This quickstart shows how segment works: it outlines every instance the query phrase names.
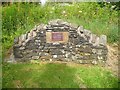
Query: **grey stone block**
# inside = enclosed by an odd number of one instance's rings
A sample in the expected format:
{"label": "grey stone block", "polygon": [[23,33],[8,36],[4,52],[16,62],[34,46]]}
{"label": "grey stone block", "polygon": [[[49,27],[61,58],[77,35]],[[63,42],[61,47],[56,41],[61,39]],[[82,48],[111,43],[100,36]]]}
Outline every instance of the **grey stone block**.
{"label": "grey stone block", "polygon": [[39,56],[32,56],[32,59],[37,59],[35,60],[39,59]]}
{"label": "grey stone block", "polygon": [[101,45],[102,45],[106,46],[107,42],[107,36],[105,35],[101,35],[100,37],[100,41],[99,41]]}

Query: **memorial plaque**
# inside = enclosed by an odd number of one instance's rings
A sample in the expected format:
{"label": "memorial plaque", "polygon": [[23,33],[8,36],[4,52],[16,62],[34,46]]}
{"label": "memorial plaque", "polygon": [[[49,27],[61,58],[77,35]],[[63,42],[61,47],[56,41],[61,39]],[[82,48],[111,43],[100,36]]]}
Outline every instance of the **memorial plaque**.
{"label": "memorial plaque", "polygon": [[59,32],[52,32],[52,41],[63,41],[63,33]]}
{"label": "memorial plaque", "polygon": [[67,43],[68,41],[69,33],[67,32],[46,32],[46,42],[49,43]]}

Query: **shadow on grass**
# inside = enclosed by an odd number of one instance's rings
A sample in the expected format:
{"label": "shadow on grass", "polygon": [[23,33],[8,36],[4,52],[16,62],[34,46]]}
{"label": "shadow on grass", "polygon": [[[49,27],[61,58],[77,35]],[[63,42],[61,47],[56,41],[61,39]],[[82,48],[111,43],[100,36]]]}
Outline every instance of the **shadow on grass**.
{"label": "shadow on grass", "polygon": [[71,67],[66,66],[66,64],[62,64],[58,63],[54,64],[56,63],[49,63],[45,65],[45,68],[41,75],[39,77],[39,81],[36,77],[36,80],[33,80],[38,83],[38,85],[42,88],[77,88],[79,87],[75,81],[75,75],[76,69]]}
{"label": "shadow on grass", "polygon": [[75,79],[75,75],[76,69],[68,66],[67,65],[62,63],[63,64],[57,63],[49,63],[45,64],[8,64],[4,65],[3,70],[3,88],[77,88],[79,87],[77,83],[74,81],[76,81]]}
{"label": "shadow on grass", "polygon": [[[3,67],[3,72],[2,76],[3,76],[2,80],[3,80],[2,84],[3,88],[80,88],[84,87],[91,88],[117,88],[118,86],[118,82],[117,78],[113,76],[113,74],[106,70],[101,68],[102,67],[94,66],[85,66],[81,65],[73,67],[65,64],[66,63],[49,63],[43,64],[45,63],[35,64],[31,64],[27,63],[25,64],[4,64]],[[73,63],[72,65],[74,66]]]}

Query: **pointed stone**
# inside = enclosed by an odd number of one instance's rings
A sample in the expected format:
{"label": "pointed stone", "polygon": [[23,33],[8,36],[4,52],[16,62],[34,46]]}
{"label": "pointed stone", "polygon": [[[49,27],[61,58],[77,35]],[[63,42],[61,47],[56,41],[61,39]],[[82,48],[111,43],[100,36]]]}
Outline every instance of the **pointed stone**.
{"label": "pointed stone", "polygon": [[106,46],[107,42],[107,36],[105,35],[101,35],[100,38],[100,45],[102,45]]}

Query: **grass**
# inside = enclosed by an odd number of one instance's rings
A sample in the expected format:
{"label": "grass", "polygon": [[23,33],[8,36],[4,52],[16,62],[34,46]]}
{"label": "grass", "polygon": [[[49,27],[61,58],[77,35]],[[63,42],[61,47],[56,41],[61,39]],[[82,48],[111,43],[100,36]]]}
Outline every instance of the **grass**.
{"label": "grass", "polygon": [[0,62],[0,90],[2,87],[2,64]]}
{"label": "grass", "polygon": [[117,77],[116,77],[109,71],[105,69],[98,66],[91,66],[79,65],[60,63],[49,63],[43,64],[45,63],[35,64],[28,63],[16,64],[7,64],[7,63],[3,65],[3,88],[81,88],[85,87],[90,88],[117,88],[118,86],[118,82]]}
{"label": "grass", "polygon": [[109,24],[105,22],[103,22],[99,20],[95,19],[97,20],[90,21],[80,20],[76,18],[74,18],[68,21],[78,24],[76,25],[81,25],[86,29],[92,31],[92,33],[93,33],[99,36],[103,34],[107,36],[107,40],[109,44],[110,43],[117,42],[119,38],[118,33],[118,25],[114,24]]}

